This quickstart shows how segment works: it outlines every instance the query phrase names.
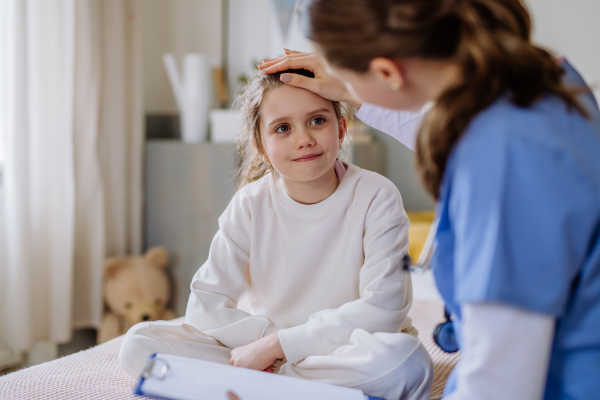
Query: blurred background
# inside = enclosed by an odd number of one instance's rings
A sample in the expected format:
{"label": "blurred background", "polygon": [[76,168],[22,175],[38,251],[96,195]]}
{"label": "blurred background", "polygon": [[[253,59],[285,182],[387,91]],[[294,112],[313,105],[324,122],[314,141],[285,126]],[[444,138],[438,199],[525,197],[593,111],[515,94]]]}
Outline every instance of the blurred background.
{"label": "blurred background", "polygon": [[[170,255],[166,270],[172,291],[169,306],[177,316],[184,314],[192,276],[205,260],[219,217],[234,193],[236,113],[231,110],[232,101],[262,59],[283,56],[283,48],[312,52],[312,46],[300,33],[294,11],[296,0],[0,0],[0,248],[0,369],[36,364],[92,346],[107,309],[103,297],[103,268],[105,257],[139,255],[152,246],[164,246]],[[600,92],[600,3],[596,0],[526,0],[534,22],[534,41],[572,62],[599,96]],[[434,204],[421,188],[414,170],[414,154],[394,139],[358,122],[351,129],[353,141],[345,144],[345,160],[387,176],[399,189],[413,224],[411,237],[422,238],[427,232]],[[413,276],[415,298],[439,299],[430,275]],[[417,256],[419,247],[410,249]]]}

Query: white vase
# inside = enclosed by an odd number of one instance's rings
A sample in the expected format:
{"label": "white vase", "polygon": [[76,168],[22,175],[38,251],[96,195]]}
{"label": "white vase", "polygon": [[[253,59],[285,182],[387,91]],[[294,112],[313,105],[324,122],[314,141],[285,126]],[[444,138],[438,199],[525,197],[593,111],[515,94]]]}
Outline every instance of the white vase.
{"label": "white vase", "polygon": [[182,74],[180,75],[173,55],[165,54],[163,58],[180,112],[181,137],[184,142],[194,143],[206,141],[208,132],[208,116],[211,105],[213,87],[211,66],[208,58],[200,54],[192,53],[184,55]]}
{"label": "white vase", "polygon": [[242,125],[241,116],[239,112],[227,109],[223,110],[218,109],[210,111],[210,122],[211,142],[216,143],[235,143],[237,134],[240,133]]}

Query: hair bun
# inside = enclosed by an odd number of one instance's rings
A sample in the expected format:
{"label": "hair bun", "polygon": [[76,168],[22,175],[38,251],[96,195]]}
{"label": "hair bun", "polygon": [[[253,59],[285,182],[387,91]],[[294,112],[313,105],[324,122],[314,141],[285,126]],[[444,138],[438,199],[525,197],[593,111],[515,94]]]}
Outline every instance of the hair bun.
{"label": "hair bun", "polygon": [[416,7],[411,7],[404,4],[396,4],[398,5],[393,5],[389,8],[388,15],[387,24],[389,28],[394,29],[402,30],[403,29],[410,29],[414,27],[414,19],[418,17],[419,12],[418,12]]}
{"label": "hair bun", "polygon": [[[388,28],[395,30],[408,30],[417,29],[422,24],[433,19],[444,17],[455,12],[459,0],[439,0],[435,2],[426,2],[421,0],[415,0],[411,1],[405,1],[400,4],[395,4],[389,7],[388,13],[387,24]],[[432,3],[438,3],[437,11],[432,7]]]}

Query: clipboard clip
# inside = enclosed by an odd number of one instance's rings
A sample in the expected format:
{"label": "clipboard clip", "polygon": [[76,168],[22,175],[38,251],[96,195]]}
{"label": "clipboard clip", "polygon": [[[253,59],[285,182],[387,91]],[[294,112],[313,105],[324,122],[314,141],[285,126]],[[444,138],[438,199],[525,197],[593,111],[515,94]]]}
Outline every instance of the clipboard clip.
{"label": "clipboard clip", "polygon": [[[167,376],[169,369],[169,365],[165,360],[159,359],[155,357],[150,357],[147,361],[142,371],[141,376],[142,378],[147,379],[151,377],[155,378],[159,380],[163,380]],[[153,370],[156,363],[161,364],[160,370],[158,374],[153,374]]]}

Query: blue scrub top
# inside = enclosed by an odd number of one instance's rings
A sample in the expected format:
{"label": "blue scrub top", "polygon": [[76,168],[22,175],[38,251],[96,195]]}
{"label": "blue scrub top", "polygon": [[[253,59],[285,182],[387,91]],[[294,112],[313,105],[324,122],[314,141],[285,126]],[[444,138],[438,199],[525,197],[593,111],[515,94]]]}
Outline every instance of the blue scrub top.
{"label": "blue scrub top", "polygon": [[[544,400],[600,398],[600,114],[592,95],[582,96],[582,102],[594,116],[587,120],[556,97],[549,95],[528,108],[520,108],[503,97],[475,117],[451,154],[445,172],[437,212],[440,219],[437,235],[438,246],[432,264],[437,285],[448,309],[454,314],[454,323],[459,343],[461,339],[460,304],[484,302],[499,303],[555,317],[557,321]],[[570,81],[579,83],[577,74],[566,65]],[[454,390],[454,375],[446,385],[446,395]]]}

